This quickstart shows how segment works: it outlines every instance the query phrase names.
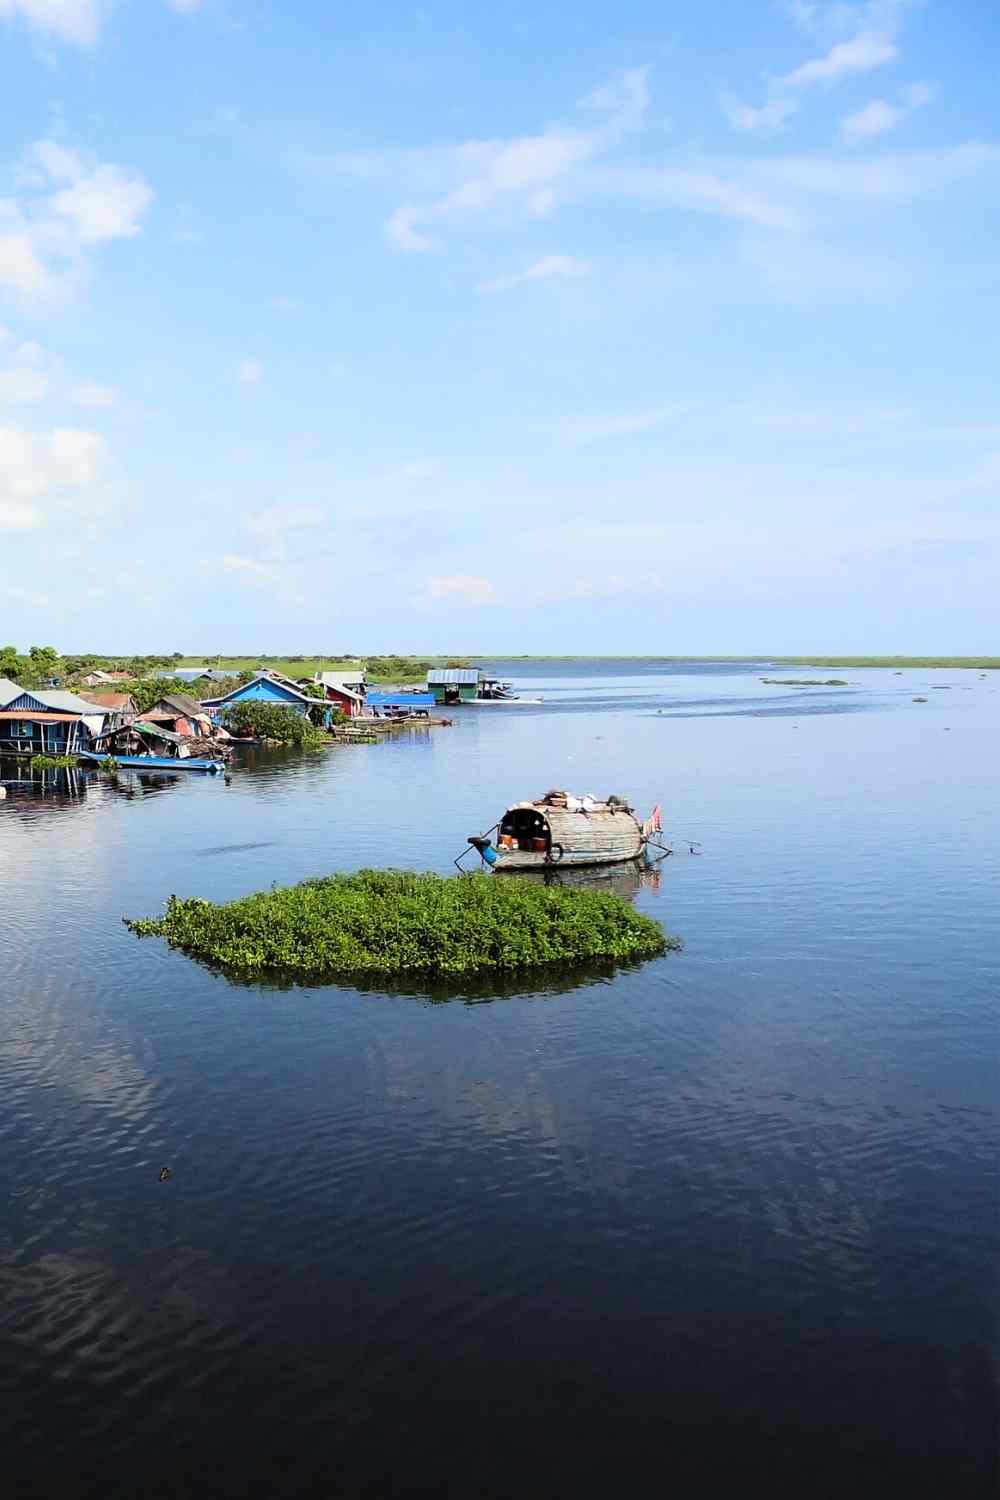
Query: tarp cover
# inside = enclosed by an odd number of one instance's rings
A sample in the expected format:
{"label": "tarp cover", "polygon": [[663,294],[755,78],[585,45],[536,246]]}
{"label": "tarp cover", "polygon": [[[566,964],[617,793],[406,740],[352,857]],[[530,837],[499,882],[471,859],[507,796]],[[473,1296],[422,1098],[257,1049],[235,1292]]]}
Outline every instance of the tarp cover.
{"label": "tarp cover", "polygon": [[369,692],[366,700],[368,707],[375,708],[396,707],[418,709],[428,709],[436,705],[435,694],[423,692],[408,693],[404,692]]}

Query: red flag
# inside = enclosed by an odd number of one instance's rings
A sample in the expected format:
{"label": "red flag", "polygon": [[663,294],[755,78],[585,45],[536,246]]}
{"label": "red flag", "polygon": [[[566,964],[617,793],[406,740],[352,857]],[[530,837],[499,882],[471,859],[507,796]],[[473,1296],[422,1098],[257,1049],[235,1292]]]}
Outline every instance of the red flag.
{"label": "red flag", "polygon": [[654,833],[662,832],[661,806],[657,804],[642,826],[642,832],[644,837],[648,838]]}

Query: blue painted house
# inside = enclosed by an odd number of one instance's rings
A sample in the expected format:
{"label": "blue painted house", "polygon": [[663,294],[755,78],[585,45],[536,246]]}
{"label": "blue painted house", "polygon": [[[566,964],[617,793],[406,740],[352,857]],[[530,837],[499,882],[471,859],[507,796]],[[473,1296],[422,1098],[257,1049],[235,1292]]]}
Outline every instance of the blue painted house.
{"label": "blue painted house", "polygon": [[334,706],[324,707],[323,700],[305,694],[295,683],[279,674],[267,671],[257,672],[253,679],[220,698],[203,700],[202,705],[215,719],[221,717],[226,709],[244,703],[258,702],[291,708],[305,716],[318,709],[320,722],[328,722]]}

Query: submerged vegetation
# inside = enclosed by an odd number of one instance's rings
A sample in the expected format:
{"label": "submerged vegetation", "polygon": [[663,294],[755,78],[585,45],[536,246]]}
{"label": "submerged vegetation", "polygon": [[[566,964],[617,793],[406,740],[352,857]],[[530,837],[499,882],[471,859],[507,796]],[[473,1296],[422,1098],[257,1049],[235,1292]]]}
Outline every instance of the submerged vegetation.
{"label": "submerged vegetation", "polygon": [[223,904],[171,896],[162,919],[126,920],[128,929],[140,937],[159,936],[191,956],[217,965],[236,977],[250,978],[280,971],[301,979],[369,974],[444,977],[652,958],[682,945],[621,897],[605,892],[527,884],[482,874],[450,877],[371,869],[309,880],[290,888],[277,888]]}
{"label": "submerged vegetation", "polygon": [[762,683],[770,685],[793,686],[848,686],[847,681],[840,679],[819,679],[815,678],[805,679],[777,678],[765,678],[759,679]]}

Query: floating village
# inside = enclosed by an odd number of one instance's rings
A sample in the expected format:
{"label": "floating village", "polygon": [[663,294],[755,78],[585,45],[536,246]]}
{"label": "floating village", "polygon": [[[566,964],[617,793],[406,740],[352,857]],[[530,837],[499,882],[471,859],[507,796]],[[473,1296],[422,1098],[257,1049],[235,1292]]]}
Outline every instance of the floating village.
{"label": "floating village", "polygon": [[[259,668],[234,684],[230,673],[207,667],[158,671],[149,679],[159,689],[156,699],[140,710],[134,674],[98,669],[88,672],[71,691],[53,679],[45,688],[28,688],[0,677],[0,756],[15,768],[3,781],[35,781],[39,774],[81,768],[116,777],[124,771],[146,776],[183,772],[228,778],[240,751],[273,744],[323,745],[373,743],[404,728],[451,728],[456,712],[537,706],[544,700],[515,694],[511,683],[474,667],[429,668],[423,687],[370,687],[364,666],[345,671],[323,671],[297,679],[270,668]],[[487,871],[536,872],[621,864],[656,850],[665,854],[658,807],[641,823],[627,799],[613,794],[603,799],[553,788],[534,799],[507,807],[487,833],[471,835],[455,863],[463,871],[466,855]]]}
{"label": "floating village", "polygon": [[[208,668],[156,672],[155,681],[176,680],[177,685],[142,712],[127,686],[132,674],[97,670],[88,673],[78,691],[63,690],[55,678],[45,689],[28,688],[0,677],[0,755],[30,762],[37,757],[70,757],[97,765],[112,759],[118,766],[219,772],[238,746],[267,742],[267,709],[283,709],[334,739],[375,737],[379,732],[406,725],[449,726],[452,721],[437,712],[440,708],[541,703],[513,695],[510,682],[488,677],[478,668],[428,670],[425,688],[369,690],[365,668],[347,674],[323,672],[297,680],[265,667],[220,696],[211,696],[211,683],[230,683],[232,674]],[[210,688],[205,696],[194,696],[194,685]]]}

